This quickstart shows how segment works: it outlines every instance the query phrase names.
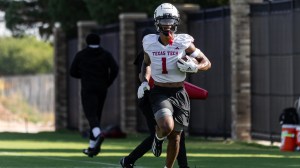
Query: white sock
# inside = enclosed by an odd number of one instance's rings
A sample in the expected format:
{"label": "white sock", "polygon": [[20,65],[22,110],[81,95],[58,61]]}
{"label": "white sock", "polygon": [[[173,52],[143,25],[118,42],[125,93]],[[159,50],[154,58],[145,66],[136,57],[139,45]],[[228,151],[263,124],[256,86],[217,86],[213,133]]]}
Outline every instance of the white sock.
{"label": "white sock", "polygon": [[156,138],[161,141],[162,141],[166,138],[164,137],[160,138],[156,135],[158,134],[155,134]]}
{"label": "white sock", "polygon": [[89,141],[89,146],[90,148],[94,148],[96,144],[96,141],[92,140]]}
{"label": "white sock", "polygon": [[92,129],[93,136],[96,138],[101,132],[100,128],[98,127],[96,127]]}

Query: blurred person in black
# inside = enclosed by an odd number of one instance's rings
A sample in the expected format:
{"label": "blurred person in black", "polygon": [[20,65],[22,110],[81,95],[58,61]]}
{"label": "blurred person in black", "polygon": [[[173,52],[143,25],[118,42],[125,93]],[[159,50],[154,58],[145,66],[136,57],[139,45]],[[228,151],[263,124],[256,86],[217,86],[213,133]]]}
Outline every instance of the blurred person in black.
{"label": "blurred person in black", "polygon": [[[155,129],[156,123],[150,102],[149,97],[149,90],[147,90],[142,98],[138,99],[138,104],[139,110],[143,112],[143,114],[145,117],[150,134],[150,135],[141,142],[128,156],[124,157],[120,160],[120,163],[123,168],[133,168],[135,162],[151,149],[153,141],[155,134]],[[188,167],[185,144],[185,137],[184,132],[182,132],[181,136],[179,153],[177,157],[177,161],[179,166],[179,168],[188,168]],[[144,51],[140,51],[142,52],[139,52],[134,62],[134,64],[137,68],[137,75],[140,76],[142,63],[143,63],[144,55]],[[157,34],[156,30],[150,28],[146,28],[143,32],[143,37],[149,34]]]}
{"label": "blurred person in black", "polygon": [[119,68],[111,53],[103,49],[100,45],[100,37],[96,34],[92,33],[87,35],[86,40],[87,47],[78,52],[75,56],[70,68],[70,75],[81,80],[81,99],[84,112],[89,124],[90,128],[89,139],[90,139],[88,148],[83,150],[83,153],[90,157],[96,156],[101,150],[101,145],[104,139],[104,137],[101,133],[100,125],[103,106],[107,95],[107,91],[114,81],[118,74]]}

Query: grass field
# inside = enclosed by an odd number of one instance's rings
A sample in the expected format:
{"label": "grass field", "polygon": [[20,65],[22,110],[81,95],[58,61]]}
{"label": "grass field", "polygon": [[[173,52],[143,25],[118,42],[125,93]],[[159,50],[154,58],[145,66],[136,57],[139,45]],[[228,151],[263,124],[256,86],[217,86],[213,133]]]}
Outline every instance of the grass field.
{"label": "grass field", "polygon": [[[8,133],[0,133],[0,168],[115,168],[120,167],[119,162],[120,158],[128,154],[147,134],[130,135],[125,139],[106,139],[103,144],[102,151],[97,157],[91,158],[84,156],[81,152],[83,148],[87,147],[88,140],[81,137],[78,132],[54,132],[34,134]],[[188,161],[191,168],[300,168],[300,152],[280,152],[278,147],[268,147],[255,144],[243,143],[236,143],[229,141],[208,141],[198,137],[187,137],[186,143],[188,154]],[[136,162],[136,167],[143,168],[162,168],[164,165],[165,153],[159,158],[154,157],[149,151],[145,156]],[[177,162],[174,166],[177,167]]]}

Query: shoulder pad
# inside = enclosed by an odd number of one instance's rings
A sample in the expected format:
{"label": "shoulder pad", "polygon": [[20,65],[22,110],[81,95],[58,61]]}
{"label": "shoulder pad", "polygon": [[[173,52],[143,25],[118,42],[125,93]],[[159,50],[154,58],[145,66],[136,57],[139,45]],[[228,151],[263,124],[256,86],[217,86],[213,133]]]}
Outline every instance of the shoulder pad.
{"label": "shoulder pad", "polygon": [[143,46],[144,50],[148,48],[148,46],[156,42],[157,42],[158,36],[157,34],[150,34],[146,35],[143,39]]}
{"label": "shoulder pad", "polygon": [[175,38],[174,43],[177,43],[177,45],[180,45],[184,47],[184,48],[188,48],[191,44],[192,43],[194,42],[194,38],[191,36],[187,34],[177,34]]}

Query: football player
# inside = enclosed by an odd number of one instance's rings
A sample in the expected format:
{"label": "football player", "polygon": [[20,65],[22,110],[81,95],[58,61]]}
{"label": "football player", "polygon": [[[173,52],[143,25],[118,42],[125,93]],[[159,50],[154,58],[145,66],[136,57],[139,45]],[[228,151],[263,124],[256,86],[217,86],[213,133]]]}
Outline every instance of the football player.
{"label": "football player", "polygon": [[[122,158],[120,161],[122,168],[133,168],[135,162],[151,149],[153,141],[155,134],[155,129],[156,123],[149,99],[149,92],[151,91],[145,91],[145,93],[143,97],[139,99],[138,100],[138,106],[144,115],[146,119],[146,121],[150,134],[150,135],[143,140],[128,156]],[[180,142],[180,147],[179,152],[177,158],[177,160],[179,168],[189,168],[188,165],[186,153],[185,142],[185,137],[184,132],[182,132]],[[134,63],[137,68],[137,75],[139,76],[141,71],[141,67],[143,63],[144,56],[144,52],[142,50],[137,56],[134,62]],[[154,29],[146,28],[143,32],[143,37],[149,34],[157,34],[156,30]]]}
{"label": "football player", "polygon": [[[138,89],[138,98],[143,98],[145,91],[150,89],[148,82],[150,74],[154,81],[154,86],[151,90],[150,95],[150,101],[157,125],[155,135],[152,146],[152,152],[157,157],[161,156],[163,142],[167,137],[168,141],[166,163],[166,168],[172,168],[178,154],[180,137],[182,130],[189,125],[190,109],[190,101],[188,95],[183,86],[186,77],[186,73],[195,73],[208,70],[211,66],[211,64],[207,57],[193,44],[194,38],[187,34],[175,34],[180,21],[179,13],[175,6],[169,3],[163,3],[156,8],[154,15],[155,26],[159,34],[149,34],[143,38],[144,62],[142,68],[142,82]],[[199,62],[190,61],[183,59],[187,55],[194,58]]]}

